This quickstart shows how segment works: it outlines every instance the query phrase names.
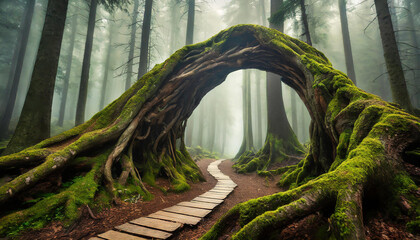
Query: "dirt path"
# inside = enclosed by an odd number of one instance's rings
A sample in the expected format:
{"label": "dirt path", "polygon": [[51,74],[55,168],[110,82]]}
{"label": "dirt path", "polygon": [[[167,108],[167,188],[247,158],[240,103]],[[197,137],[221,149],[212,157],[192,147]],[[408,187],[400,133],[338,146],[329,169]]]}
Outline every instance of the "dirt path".
{"label": "dirt path", "polygon": [[[99,219],[92,219],[85,208],[83,214],[79,222],[73,225],[69,231],[64,228],[60,222],[53,222],[40,230],[36,230],[28,231],[22,235],[20,239],[25,239],[29,240],[36,239],[88,239],[93,236],[111,229],[115,226],[119,225],[136,218],[144,216],[183,201],[189,201],[199,195],[213,188],[217,181],[207,172],[207,166],[214,160],[208,159],[203,159],[197,163],[206,178],[206,182],[191,184],[191,189],[185,193],[179,194],[169,192],[165,195],[162,191],[156,188],[149,187],[150,192],[155,196],[152,201],[144,202],[140,201],[134,204],[124,203],[118,206],[103,211],[95,215]],[[225,174],[231,177],[234,182],[238,185],[234,192],[230,194],[223,204],[219,206],[195,228],[185,228],[172,238],[175,239],[196,239],[209,229],[216,221],[221,216],[229,209],[238,203],[257,197],[277,192],[279,190],[275,185],[275,181],[267,181],[255,174],[243,175],[239,175],[233,172],[232,168],[233,162],[228,159],[219,165],[219,169]],[[169,188],[170,184],[166,179],[158,179],[157,184],[165,188]]]}
{"label": "dirt path", "polygon": [[236,174],[232,168],[233,162],[230,160],[226,160],[219,165],[219,169],[226,175],[227,175],[238,185],[235,189],[226,199],[223,203],[208,216],[195,228],[186,228],[173,238],[176,239],[197,239],[210,229],[213,224],[225,213],[236,204],[251,199],[275,193],[281,190],[274,184],[278,181],[272,180],[267,180],[263,177],[258,176],[256,173],[248,174]]}

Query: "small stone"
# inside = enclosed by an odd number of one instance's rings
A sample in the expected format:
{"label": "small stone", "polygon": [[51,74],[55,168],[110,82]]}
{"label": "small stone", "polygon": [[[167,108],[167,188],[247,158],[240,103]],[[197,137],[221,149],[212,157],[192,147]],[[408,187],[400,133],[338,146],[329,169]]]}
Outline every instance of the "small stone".
{"label": "small stone", "polygon": [[52,169],[54,169],[58,166],[54,165],[53,164]]}

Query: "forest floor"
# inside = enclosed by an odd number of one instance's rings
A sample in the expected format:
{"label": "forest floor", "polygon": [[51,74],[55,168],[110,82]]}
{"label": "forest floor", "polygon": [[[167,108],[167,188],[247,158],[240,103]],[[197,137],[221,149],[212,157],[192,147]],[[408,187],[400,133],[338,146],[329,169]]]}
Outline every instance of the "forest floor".
{"label": "forest floor", "polygon": [[[208,159],[204,159],[197,162],[207,181],[200,183],[191,184],[191,189],[184,193],[179,194],[170,192],[165,194],[157,188],[148,187],[149,191],[156,197],[151,201],[141,201],[132,204],[124,202],[120,205],[107,209],[93,215],[98,219],[93,219],[89,214],[87,209],[84,209],[81,219],[69,229],[65,229],[60,222],[53,222],[41,230],[34,230],[28,231],[21,235],[19,239],[31,240],[36,239],[87,239],[129,221],[149,214],[183,201],[189,201],[199,195],[213,188],[217,181],[207,173],[207,166],[214,160]],[[172,239],[197,239],[210,229],[213,224],[225,213],[236,204],[251,199],[275,193],[282,190],[275,185],[278,179],[270,179],[258,176],[256,173],[248,174],[236,174],[232,168],[233,162],[228,160],[223,162],[219,165],[219,169],[225,174],[229,176],[238,186],[226,199],[221,205],[216,208],[213,212],[194,228],[186,227],[174,235]],[[296,223],[290,225],[279,234],[278,239],[322,239],[317,233],[320,227],[328,227],[328,219],[318,214],[314,214],[303,219]],[[369,219],[366,227],[367,239],[375,240],[378,239],[415,239],[418,237],[406,232],[403,224],[394,223],[390,222],[379,216]],[[157,184],[165,188],[169,188],[170,184],[166,179],[158,179]]]}

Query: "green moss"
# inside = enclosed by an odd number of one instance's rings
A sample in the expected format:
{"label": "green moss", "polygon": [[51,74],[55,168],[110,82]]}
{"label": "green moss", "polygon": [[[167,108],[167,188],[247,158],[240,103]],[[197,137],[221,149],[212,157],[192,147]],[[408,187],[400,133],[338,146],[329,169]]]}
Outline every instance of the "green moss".
{"label": "green moss", "polygon": [[349,218],[346,213],[348,209],[344,208],[337,208],[334,213],[331,217],[331,221],[335,222],[334,223],[334,226],[336,226],[339,234],[341,238],[344,238],[352,232],[355,228],[354,224],[349,220]]}
{"label": "green moss", "polygon": [[408,231],[409,231],[415,234],[419,234],[420,232],[420,216],[418,216],[415,220],[408,222],[406,226]]}
{"label": "green moss", "polygon": [[243,153],[237,162],[232,167],[239,173],[245,173],[257,171],[258,172],[265,171],[274,163],[280,163],[288,158],[288,154],[295,155],[303,155],[305,152],[303,146],[299,142],[294,134],[288,139],[282,139],[277,137],[270,133],[268,133],[264,147],[256,154],[252,151],[247,151]]}
{"label": "green moss", "polygon": [[68,226],[80,216],[80,207],[90,203],[93,200],[98,188],[98,180],[101,174],[101,167],[110,151],[107,152],[96,157],[96,163],[88,173],[83,177],[79,177],[72,180],[72,184],[68,187],[62,189],[59,193],[48,196],[39,201],[34,205],[26,209],[12,213],[0,219],[0,236],[3,236],[7,234],[15,234],[27,228],[36,229],[42,228],[47,223],[53,220],[62,220],[65,226]]}

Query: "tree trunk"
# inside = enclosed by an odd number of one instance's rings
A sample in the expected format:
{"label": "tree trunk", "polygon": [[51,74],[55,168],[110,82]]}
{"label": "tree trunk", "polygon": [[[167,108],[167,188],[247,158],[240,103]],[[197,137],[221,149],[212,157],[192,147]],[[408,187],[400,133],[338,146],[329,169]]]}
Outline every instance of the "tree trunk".
{"label": "tree trunk", "polygon": [[178,38],[178,33],[179,33],[178,29],[179,21],[179,17],[178,0],[171,0],[170,11],[170,27],[171,25],[170,32],[170,37],[169,50],[169,54],[172,54],[176,49],[177,42]]}
{"label": "tree trunk", "polygon": [[291,106],[292,124],[292,128],[294,132],[294,133],[297,137],[298,135],[299,130],[298,132],[297,113],[297,105],[296,101],[297,101],[294,91],[293,93],[292,89],[290,93],[291,97]]}
{"label": "tree trunk", "polygon": [[194,130],[194,120],[192,116],[191,118],[189,118],[187,123],[186,132],[185,140],[186,146],[193,147],[193,141],[192,141]]}
{"label": "tree trunk", "polygon": [[252,120],[251,98],[250,79],[250,70],[243,70],[243,85],[242,89],[243,103],[243,137],[241,146],[238,152],[234,158],[240,158],[243,154],[247,155],[247,151],[253,151],[254,149],[253,139]]}
{"label": "tree trunk", "polygon": [[78,99],[77,103],[75,124],[76,126],[82,124],[85,120],[85,112],[87,100],[88,88],[89,79],[90,65],[91,56],[92,52],[93,38],[95,27],[96,16],[96,12],[98,0],[91,0],[90,5],[89,12],[88,25],[85,45],[84,52],[82,67],[81,78],[79,89]]}
{"label": "tree trunk", "polygon": [[208,136],[209,142],[209,146],[208,150],[211,152],[214,152],[215,150],[216,133],[217,127],[216,123],[216,119],[217,109],[214,103],[212,103],[210,108],[209,109],[209,120],[210,118],[209,127],[209,138]]}
{"label": "tree trunk", "polygon": [[223,129],[221,133],[222,135],[221,148],[220,152],[220,156],[223,158],[225,155],[226,142],[227,132],[227,125],[225,117],[222,121],[223,123]]}
{"label": "tree trunk", "polygon": [[141,40],[140,55],[140,60],[137,79],[140,79],[147,71],[148,62],[149,50],[149,45],[151,26],[151,19],[153,0],[146,0],[142,28]]}
{"label": "tree trunk", "polygon": [[[298,0],[300,1],[300,5],[302,14],[302,19],[304,30],[304,35],[306,36],[307,44],[311,45],[312,47],[311,33],[310,35],[308,19],[306,11],[305,0]],[[272,15],[274,14],[273,12]]]}
{"label": "tree trunk", "polygon": [[263,0],[264,1],[259,1],[259,5],[261,16],[260,14],[261,18],[261,25],[266,26],[268,21],[266,20],[268,20],[266,14],[265,5],[265,1]]}
{"label": "tree trunk", "polygon": [[136,28],[138,12],[139,4],[139,0],[134,0],[134,8],[133,8],[131,28],[130,43],[129,52],[127,66],[127,72],[125,86],[125,90],[129,90],[128,89],[131,85],[131,81],[133,70],[133,62],[134,54],[135,42],[136,32],[137,26]]}
{"label": "tree trunk", "polygon": [[[414,73],[415,77],[414,78],[413,85],[415,86],[414,93],[412,96],[412,101],[414,105],[415,103],[417,108],[420,107],[420,52],[419,48],[420,46],[417,37],[417,33],[413,16],[412,12],[414,8],[415,5],[411,5],[410,2],[412,1],[405,1],[405,6],[407,10],[407,19],[408,29],[410,32],[410,37],[412,48],[410,51],[414,59],[413,61],[414,63]],[[419,3],[416,4],[420,5]]]}
{"label": "tree trunk", "polygon": [[35,0],[28,0],[25,6],[25,8],[21,23],[20,25],[21,29],[19,33],[16,45],[9,75],[9,79],[5,94],[6,97],[4,98],[5,102],[4,112],[1,119],[0,126],[0,140],[8,138],[9,131],[9,127],[16,100],[19,83],[28,40],[35,4]]}
{"label": "tree trunk", "polygon": [[20,118],[14,134],[3,154],[9,154],[17,152],[25,148],[35,144],[50,136],[51,108],[58,63],[60,54],[62,40],[66,17],[68,2],[67,0],[61,1],[49,1],[47,9],[46,17],[42,32],[41,39],[34,68],[32,75],[30,84]]}
{"label": "tree trunk", "polygon": [[[177,150],[176,139],[182,142],[185,131],[185,122],[206,94],[224,81],[228,74],[237,70],[253,68],[283,76],[282,81],[295,90],[306,106],[311,116],[311,148],[305,158],[296,165],[260,173],[267,175],[284,173],[278,185],[287,186],[289,190],[239,204],[226,213],[203,239],[216,239],[220,236],[233,235],[233,239],[270,239],[274,229],[279,231],[290,224],[318,212],[329,215],[330,237],[338,239],[366,239],[362,212],[367,210],[363,202],[373,196],[375,204],[392,204],[417,209],[417,187],[407,171],[419,167],[420,119],[411,115],[371,94],[357,88],[347,76],[333,68],[330,62],[322,53],[302,42],[275,30],[255,25],[239,25],[221,32],[207,41],[181,49],[163,63],[156,66],[116,100],[83,124],[40,143],[19,153],[0,158],[0,168],[5,170],[25,168],[30,169],[0,187],[0,206],[13,207],[19,203],[18,195],[26,190],[36,190],[37,184],[44,184],[63,176],[71,180],[71,186],[56,192],[25,209],[8,209],[8,214],[0,218],[0,236],[31,223],[38,227],[45,223],[45,215],[64,210],[66,222],[70,223],[80,216],[80,210],[85,204],[98,203],[95,195],[103,199],[139,196],[150,197],[141,180],[156,185],[155,177],[165,175],[170,179],[173,191],[182,191],[190,188],[186,180],[196,181],[202,179],[199,169],[182,146]],[[129,179],[124,182],[117,178],[129,172]],[[370,189],[384,191],[383,195],[372,193]],[[394,198],[381,198],[391,191]],[[405,204],[396,204],[402,199]],[[416,216],[407,216],[414,220]]]}
{"label": "tree trunk", "polygon": [[186,41],[186,45],[189,45],[193,43],[194,30],[195,8],[195,0],[188,0],[188,17],[187,24]]}
{"label": "tree trunk", "polygon": [[64,84],[61,97],[59,114],[58,125],[58,126],[62,127],[63,125],[66,107],[68,91],[69,89],[70,76],[72,64],[73,53],[75,41],[76,34],[77,22],[78,15],[74,15],[72,18],[71,25],[72,26],[71,30],[70,43],[67,50],[68,56],[67,54],[66,69],[66,73],[64,79]]}
{"label": "tree trunk", "polygon": [[111,56],[113,40],[114,31],[113,30],[113,23],[110,23],[111,26],[109,28],[109,39],[107,52],[105,64],[105,69],[102,86],[100,102],[99,109],[101,110],[104,108],[108,81],[109,81],[109,77],[108,75],[110,70],[112,70],[111,61]]}
{"label": "tree trunk", "polygon": [[[243,155],[234,166],[237,172],[241,173],[259,170],[266,170],[273,163],[282,161],[288,158],[289,155],[299,155],[303,154],[303,148],[297,139],[288,121],[284,105],[282,93],[282,84],[281,77],[267,71],[267,84],[266,88],[267,94],[267,130],[266,139],[263,148],[255,155]],[[272,16],[278,11],[283,3],[282,1],[272,0],[271,3],[271,9],[270,11]],[[273,28],[282,32],[284,29],[283,23],[279,25],[270,23],[270,28]],[[245,148],[241,147],[240,151],[244,151]],[[235,158],[239,157],[238,154]]]}
{"label": "tree trunk", "polygon": [[347,74],[352,81],[356,84],[356,77],[353,60],[352,52],[351,43],[348,25],[347,13],[346,4],[346,0],[339,0],[339,6],[340,18],[342,35],[343,41],[345,60],[346,64]]}
{"label": "tree trunk", "polygon": [[379,28],[383,47],[385,60],[389,76],[393,100],[405,109],[411,112],[413,111],[411,103],[409,97],[405,79],[397,44],[389,11],[388,5],[386,0],[375,0],[375,5],[378,18]]}
{"label": "tree trunk", "polygon": [[261,85],[264,82],[258,79],[261,77],[260,71],[256,76],[257,81],[256,84],[256,99],[257,117],[256,116],[257,125],[256,123],[257,128],[255,132],[256,132],[257,136],[256,135],[257,142],[256,146],[258,149],[262,147],[263,142],[262,131],[263,133],[262,124],[262,119],[263,121],[262,112],[262,108],[261,97],[262,99],[261,92]]}
{"label": "tree trunk", "polygon": [[[187,22],[186,41],[186,45],[189,45],[193,43],[194,30],[195,16],[195,0],[188,0],[188,17]],[[187,134],[186,136],[187,146],[191,146],[192,142],[192,138],[194,127],[194,119],[190,118],[188,122],[189,124],[189,128],[187,124]]]}

